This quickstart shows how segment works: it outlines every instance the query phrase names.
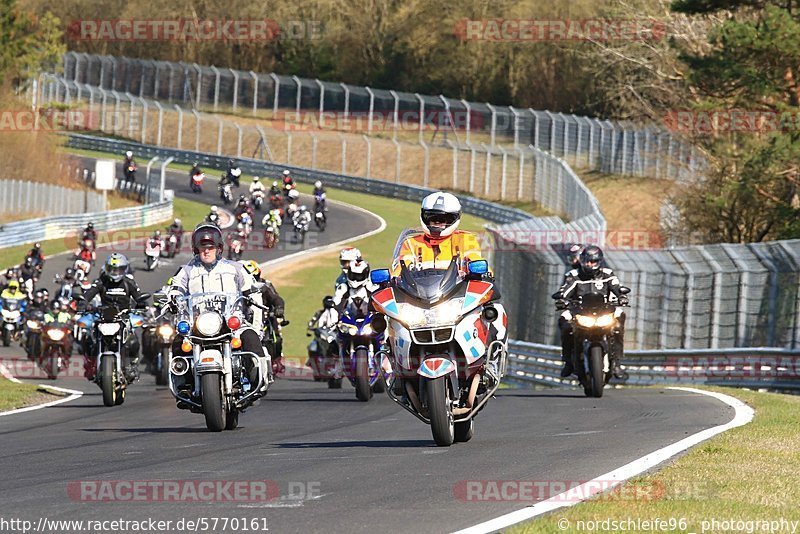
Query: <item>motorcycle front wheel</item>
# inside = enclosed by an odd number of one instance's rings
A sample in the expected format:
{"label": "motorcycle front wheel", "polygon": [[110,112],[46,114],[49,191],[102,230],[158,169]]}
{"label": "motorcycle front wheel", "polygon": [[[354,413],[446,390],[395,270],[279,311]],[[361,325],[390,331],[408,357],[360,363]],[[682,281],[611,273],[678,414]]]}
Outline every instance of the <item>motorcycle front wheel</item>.
{"label": "motorcycle front wheel", "polygon": [[369,355],[367,349],[357,349],[355,354],[356,362],[355,384],[356,398],[360,401],[365,402],[369,401],[372,396],[372,391],[369,382]]}
{"label": "motorcycle front wheel", "polygon": [[448,400],[448,392],[447,375],[433,379],[425,379],[425,384],[427,397],[428,409],[431,426],[432,435],[437,446],[450,446],[454,441],[454,422],[453,415]]}
{"label": "motorcycle front wheel", "polygon": [[115,387],[115,357],[109,354],[102,357],[101,362],[101,367],[100,371],[101,377],[101,386],[103,401],[104,405],[108,407],[116,405],[116,397],[117,393]]}
{"label": "motorcycle front wheel", "polygon": [[223,400],[220,375],[215,373],[209,373],[201,375],[201,391],[203,410],[208,431],[217,432],[224,430],[227,424],[226,418],[227,412],[225,408]]}

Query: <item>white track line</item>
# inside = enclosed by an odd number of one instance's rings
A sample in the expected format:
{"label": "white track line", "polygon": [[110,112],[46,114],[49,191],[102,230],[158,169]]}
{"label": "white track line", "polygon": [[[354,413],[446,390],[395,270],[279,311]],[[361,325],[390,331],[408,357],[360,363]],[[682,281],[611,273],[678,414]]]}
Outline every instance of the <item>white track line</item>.
{"label": "white track line", "polygon": [[[84,392],[49,385],[39,384],[38,388],[54,390],[63,393],[68,393],[69,396],[61,399],[28,407],[2,412],[0,412],[0,417],[10,415],[41,409],[47,407],[56,405],[74,400],[82,396]],[[0,362],[0,375],[12,382],[17,383],[22,383],[20,380],[16,379],[4,365]]]}
{"label": "white track line", "polygon": [[510,526],[558,509],[575,505],[581,502],[573,497],[567,498],[566,494],[591,496],[611,489],[631,478],[641,474],[696,445],[730,429],[744,425],[753,420],[754,410],[737,399],[724,394],[685,387],[669,387],[668,389],[684,391],[713,397],[735,409],[735,416],[730,422],[701,431],[679,441],[655,451],[608,473],[604,474],[577,487],[528,507],[501,516],[457,532],[456,534],[484,534],[493,533]]}

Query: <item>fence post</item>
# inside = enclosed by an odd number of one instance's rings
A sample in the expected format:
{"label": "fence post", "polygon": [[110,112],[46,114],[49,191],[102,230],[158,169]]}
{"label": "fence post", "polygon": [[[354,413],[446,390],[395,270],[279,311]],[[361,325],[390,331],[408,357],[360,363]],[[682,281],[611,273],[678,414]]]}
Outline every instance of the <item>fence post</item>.
{"label": "fence post", "polygon": [[174,107],[178,114],[178,118],[177,145],[177,149],[182,150],[182,141],[183,119],[183,113],[181,108],[175,103]]}
{"label": "fence post", "polygon": [[345,83],[343,83],[338,84],[342,87],[345,93],[345,94],[344,117],[345,121],[349,118],[349,98],[350,92],[348,88]]}
{"label": "fence post", "polygon": [[496,111],[495,107],[488,103],[487,102],[487,106],[491,113],[491,122],[490,143],[493,148],[496,143]]}
{"label": "fence post", "polygon": [[274,88],[273,109],[273,120],[277,119],[279,101],[280,83],[279,79],[275,73],[270,73],[269,75],[273,81]]}
{"label": "fence post", "polygon": [[195,151],[198,152],[200,151],[200,126],[201,118],[199,112],[194,108],[191,112],[195,118]]}
{"label": "fence post", "polygon": [[297,87],[296,101],[295,110],[299,120],[299,116],[301,107],[302,84],[299,78],[293,74],[292,79],[295,83]]}
{"label": "fence post", "polygon": [[218,111],[219,96],[220,90],[220,81],[221,83],[220,73],[219,69],[212,65],[210,67],[213,72],[214,72],[215,76],[214,95],[214,101],[213,108],[215,112]]}
{"label": "fence post", "polygon": [[253,79],[254,90],[253,91],[253,100],[252,115],[257,116],[258,92],[258,88],[259,80],[257,74],[252,70],[248,72]]}
{"label": "fence post", "polygon": [[447,144],[449,144],[452,150],[452,160],[453,180],[453,184],[452,186],[454,190],[458,190],[458,148],[456,144],[449,140],[447,140]]}
{"label": "fence post", "polygon": [[506,197],[507,175],[507,152],[503,147],[498,145],[498,149],[501,151],[502,157],[502,165],[501,186],[500,199],[504,201]]}
{"label": "fence post", "polygon": [[120,98],[118,92],[114,90],[111,91],[115,99],[115,109],[113,119],[113,125],[112,130],[115,135],[118,129],[118,125],[120,116]]}
{"label": "fence post", "polygon": [[466,118],[466,139],[465,141],[467,145],[471,145],[471,107],[469,103],[464,98],[461,101],[465,108]]}
{"label": "fence post", "polygon": [[323,83],[318,79],[313,80],[318,86],[320,90],[319,109],[319,113],[318,124],[320,128],[324,127],[324,116],[325,94],[325,87]]}
{"label": "fence post", "polygon": [[98,89],[101,93],[102,97],[102,101],[101,124],[101,131],[105,132],[106,128],[106,117],[107,95],[106,91],[102,87],[98,87]]}
{"label": "fence post", "polygon": [[401,158],[401,147],[399,143],[396,139],[392,139],[392,141],[395,146],[396,151],[395,166],[395,184],[400,182]]}
{"label": "fence post", "polygon": [[374,94],[372,90],[366,85],[365,89],[369,95],[370,99],[369,104],[368,127],[368,133],[371,134],[372,132],[373,119],[374,105]]}
{"label": "fence post", "polygon": [[424,128],[424,110],[425,108],[424,101],[418,93],[414,94],[418,101],[420,105],[419,110],[419,132],[418,139],[420,144],[424,143],[423,126]]}
{"label": "fence post", "polygon": [[146,143],[147,119],[149,107],[147,103],[143,98],[139,97],[140,102],[142,103],[143,111],[141,131],[141,143],[144,144]]}
{"label": "fence post", "polygon": [[193,63],[193,67],[194,67],[197,73],[196,101],[195,106],[196,110],[200,108],[200,102],[202,86],[202,69],[197,63]]}
{"label": "fence post", "polygon": [[317,135],[312,132],[312,155],[311,168],[316,170],[317,166],[316,162],[317,154],[318,139]]}
{"label": "fence post", "polygon": [[163,117],[163,108],[158,100],[153,100],[154,104],[158,110],[158,118],[157,139],[157,143],[156,141],[157,146],[162,146]]}
{"label": "fence post", "polygon": [[517,150],[519,149],[519,135],[520,121],[519,123],[520,116],[518,111],[513,107],[509,105],[509,109],[514,116],[514,149]]}
{"label": "fence post", "polygon": [[475,182],[475,166],[476,150],[474,146],[470,144],[470,168],[469,191],[470,193],[474,194]]}
{"label": "fence post", "polygon": [[160,61],[153,61],[152,63],[154,67],[154,83],[153,94],[152,96],[154,100],[160,99],[159,91],[160,87]]}
{"label": "fence post", "polygon": [[397,94],[393,89],[389,91],[394,100],[393,113],[393,132],[392,139],[396,142],[397,135],[399,115],[399,98]]}
{"label": "fence post", "polygon": [[420,144],[424,150],[424,164],[423,183],[423,187],[427,188],[429,183],[429,175],[430,157],[430,153],[428,144],[424,142],[424,140],[420,139]]}
{"label": "fence post", "polygon": [[229,69],[233,76],[234,80],[233,90],[232,105],[232,110],[235,114],[238,110],[238,96],[239,76],[238,72],[233,69]]}
{"label": "fence post", "polygon": [[291,165],[292,163],[292,137],[291,132],[287,130],[286,132],[287,140],[287,164]]}
{"label": "fence post", "polygon": [[524,151],[521,149],[517,149],[519,165],[518,184],[517,201],[523,201],[524,189],[523,190],[524,183]]}
{"label": "fence post", "polygon": [[371,155],[372,157],[371,143],[370,139],[368,135],[362,134],[363,139],[367,145],[366,171],[366,177],[369,178],[371,177]]}
{"label": "fence post", "polygon": [[490,186],[491,159],[492,155],[490,148],[483,143],[480,144],[484,148],[486,157],[485,164],[484,189],[484,197],[488,198]]}
{"label": "fence post", "polygon": [[341,141],[342,152],[341,163],[341,173],[346,175],[346,161],[347,145],[346,140],[342,134],[338,132],[338,135]]}

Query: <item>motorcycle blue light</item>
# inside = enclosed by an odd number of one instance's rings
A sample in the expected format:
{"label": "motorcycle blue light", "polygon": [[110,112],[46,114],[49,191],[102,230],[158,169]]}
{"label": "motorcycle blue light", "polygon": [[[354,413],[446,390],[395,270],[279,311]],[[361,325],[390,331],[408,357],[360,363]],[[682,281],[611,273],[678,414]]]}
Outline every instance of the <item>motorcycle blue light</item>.
{"label": "motorcycle blue light", "polygon": [[474,260],[469,262],[468,269],[469,273],[474,274],[484,274],[488,272],[488,262],[485,260]]}
{"label": "motorcycle blue light", "polygon": [[187,334],[190,330],[190,325],[187,321],[181,320],[183,321],[179,321],[177,325],[177,329],[180,334]]}
{"label": "motorcycle blue light", "polygon": [[370,275],[371,282],[374,284],[380,284],[389,281],[391,277],[389,269],[376,269],[371,272]]}

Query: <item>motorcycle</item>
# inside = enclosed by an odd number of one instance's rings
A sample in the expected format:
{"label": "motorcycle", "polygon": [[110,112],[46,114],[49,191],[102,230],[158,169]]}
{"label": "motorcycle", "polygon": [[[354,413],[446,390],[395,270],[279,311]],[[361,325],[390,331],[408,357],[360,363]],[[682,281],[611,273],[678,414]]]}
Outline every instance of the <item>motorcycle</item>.
{"label": "motorcycle", "polygon": [[238,167],[234,167],[236,168],[229,169],[227,173],[222,176],[227,181],[231,183],[236,187],[240,187],[240,183],[241,169]]}
{"label": "motorcycle", "polygon": [[219,188],[220,197],[225,205],[230,205],[233,201],[233,197],[230,183],[220,183]]}
{"label": "motorcycle", "polygon": [[251,215],[247,212],[242,212],[238,218],[239,222],[243,224],[245,236],[248,237],[252,231],[253,225],[253,221]]}
{"label": "motorcycle", "polygon": [[26,314],[25,347],[26,353],[29,359],[33,359],[41,353],[42,341],[41,343],[42,329],[44,322],[44,311],[40,309],[34,309]]}
{"label": "motorcycle", "polygon": [[243,253],[244,245],[242,238],[235,234],[231,239],[228,251],[228,260],[240,261]]}
{"label": "motorcycle", "polygon": [[[132,367],[127,374],[123,368],[123,354],[128,340],[135,335],[134,329],[142,326],[143,320],[141,316],[134,313],[129,309],[120,309],[115,306],[103,306],[99,308],[99,315],[92,324],[94,340],[93,346],[95,354],[92,372],[88,374],[94,376],[93,380],[102,389],[103,404],[108,407],[123,404],[128,384],[138,379],[137,360],[131,362]],[[147,293],[143,293],[140,300],[144,301],[151,296]]]}
{"label": "motorcycle", "polygon": [[163,386],[168,384],[169,378],[169,366],[172,350],[172,342],[175,336],[175,330],[169,319],[162,315],[143,325],[142,336],[142,353],[148,364],[149,372],[155,376],[156,385]]}
{"label": "motorcycle", "polygon": [[271,209],[276,209],[280,211],[280,216],[283,217],[284,213],[284,204],[283,197],[278,194],[271,194],[270,199]]}
{"label": "motorcycle", "polygon": [[2,336],[2,343],[4,347],[10,346],[12,340],[17,341],[22,333],[23,327],[23,314],[27,305],[27,300],[24,298],[3,298],[0,302],[1,307],[0,312],[3,321]]}
{"label": "motorcycle", "polygon": [[[571,316],[570,321],[573,329],[574,349],[572,356],[573,367],[586,396],[598,398],[602,397],[604,388],[612,376],[610,357],[610,347],[615,331],[618,327],[618,306],[607,301],[605,294],[595,291],[580,296],[576,301],[568,302],[561,300],[563,296],[559,291],[552,296],[558,300],[557,309],[569,309]],[[620,293],[624,295],[630,292],[629,288],[621,286]]]}
{"label": "motorcycle", "polygon": [[76,281],[81,282],[88,279],[88,276],[91,270],[92,264],[84,259],[78,258],[73,262],[73,267],[75,274]]}
{"label": "motorcycle", "polygon": [[265,193],[261,190],[255,190],[251,195],[251,203],[255,210],[260,210],[264,200]]}
{"label": "motorcycle", "polygon": [[90,239],[85,239],[79,244],[80,248],[75,251],[74,256],[74,260],[81,260],[93,265],[95,261],[96,257],[95,246],[96,246],[94,241]]}
{"label": "motorcycle", "polygon": [[60,371],[68,367],[70,358],[72,353],[72,346],[73,342],[72,333],[73,327],[68,323],[56,322],[54,321],[45,323],[41,346],[41,352],[36,353],[38,356],[38,365],[47,375],[48,379],[56,379]]}
{"label": "motorcycle", "polygon": [[182,236],[181,234],[175,233],[170,232],[165,242],[166,253],[165,253],[167,258],[173,258],[180,252]]}
{"label": "motorcycle", "polygon": [[197,193],[202,193],[202,188],[205,177],[205,174],[201,172],[197,173],[191,174],[190,185],[192,192]]}
{"label": "motorcycle", "polygon": [[320,232],[324,232],[327,224],[325,193],[320,194],[315,196],[314,220],[317,227]]}
{"label": "motorcycle", "polygon": [[137,170],[137,167],[135,163],[131,162],[131,163],[124,167],[124,174],[126,182],[135,182],[135,174]]}
{"label": "motorcycle", "polygon": [[145,262],[146,270],[151,271],[155,270],[159,262],[163,243],[160,239],[151,238],[146,242],[145,249]]}
{"label": "motorcycle", "polygon": [[425,269],[412,271],[401,261],[401,275],[392,281],[388,269],[375,270],[371,274],[371,281],[383,288],[373,294],[374,307],[383,314],[375,317],[372,322],[373,331],[387,331],[387,341],[383,351],[389,358],[395,377],[386,388],[390,398],[429,426],[437,446],[450,446],[454,441],[465,442],[472,438],[474,430],[474,417],[486,404],[498,387],[506,369],[507,357],[507,317],[503,306],[494,300],[494,282],[480,279],[489,271],[486,260],[469,261],[466,275],[460,274],[458,266],[460,258],[455,257],[447,269]]}
{"label": "motorcycle", "polygon": [[306,335],[310,338],[313,334],[313,339],[308,348],[308,359],[305,365],[311,368],[314,380],[316,382],[328,381],[328,384],[331,389],[337,389],[341,388],[341,378],[336,379],[330,376],[329,370],[331,367],[330,362],[339,358],[339,353],[336,329],[333,327],[314,327],[310,324]]}
{"label": "motorcycle", "polygon": [[265,228],[264,232],[264,236],[265,246],[268,248],[272,248],[278,243],[280,235],[280,228],[276,221],[268,221]]}
{"label": "motorcycle", "polygon": [[296,243],[305,243],[305,237],[309,229],[309,222],[300,218],[300,217],[293,218],[294,235],[294,239]]}
{"label": "motorcycle", "polygon": [[331,382],[341,378],[342,371],[354,387],[357,399],[363,402],[369,401],[373,393],[383,393],[385,389],[385,378],[382,372],[382,360],[383,354],[380,350],[383,344],[384,333],[374,330],[371,324],[375,314],[366,309],[369,298],[366,289],[361,288],[357,294],[352,296],[339,319],[338,328],[338,344],[340,355],[335,361],[335,366],[329,377],[329,387],[333,387]]}
{"label": "motorcycle", "polygon": [[[257,354],[241,350],[242,345],[241,338],[244,312],[239,304],[253,304],[248,295],[262,290],[257,284],[246,296],[233,293],[194,293],[177,299],[177,332],[183,336],[182,349],[191,355],[172,355],[169,367],[170,373],[169,386],[179,409],[188,409],[193,413],[203,413],[207,428],[211,431],[234,430],[238,425],[238,415],[263,394],[258,392],[266,382],[267,370],[262,368]],[[250,383],[246,362],[258,369],[258,384]]]}

